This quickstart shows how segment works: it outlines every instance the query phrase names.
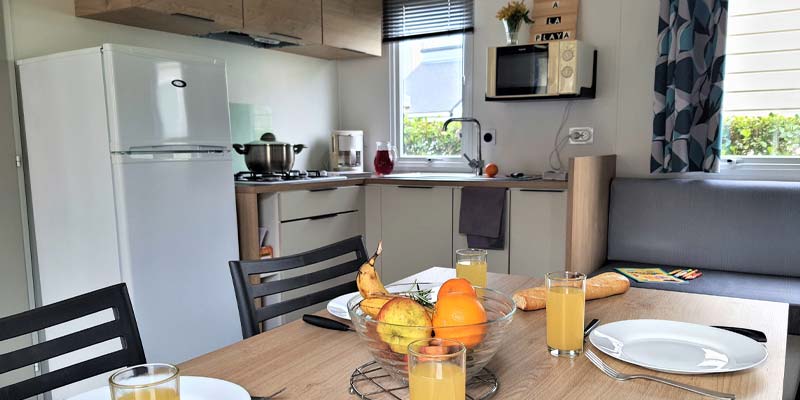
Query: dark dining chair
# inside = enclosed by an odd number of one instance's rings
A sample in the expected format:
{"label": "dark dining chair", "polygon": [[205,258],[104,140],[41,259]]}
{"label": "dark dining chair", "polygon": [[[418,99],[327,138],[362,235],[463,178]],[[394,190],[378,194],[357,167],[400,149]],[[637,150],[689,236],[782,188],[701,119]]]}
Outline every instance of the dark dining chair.
{"label": "dark dining chair", "polygon": [[[257,308],[255,302],[267,296],[305,287],[358,271],[359,268],[368,258],[361,236],[356,236],[345,240],[310,251],[290,256],[252,261],[233,261],[229,263],[239,310],[242,332],[245,339],[258,334],[260,325],[268,320],[306,307],[330,300],[343,294],[357,291],[357,286],[354,280],[298,297]],[[353,253],[355,259],[312,272],[284,279],[261,282],[261,278],[255,278],[256,284],[251,278],[267,274],[296,269],[327,261]]]}
{"label": "dark dining chair", "polygon": [[0,355],[0,374],[24,367],[116,338],[120,338],[122,349],[0,388],[0,400],[22,400],[88,378],[123,367],[146,363],[145,356],[126,285],[121,283],[62,301],[0,319],[0,341],[35,332],[108,309],[113,310],[114,319],[95,326]]}

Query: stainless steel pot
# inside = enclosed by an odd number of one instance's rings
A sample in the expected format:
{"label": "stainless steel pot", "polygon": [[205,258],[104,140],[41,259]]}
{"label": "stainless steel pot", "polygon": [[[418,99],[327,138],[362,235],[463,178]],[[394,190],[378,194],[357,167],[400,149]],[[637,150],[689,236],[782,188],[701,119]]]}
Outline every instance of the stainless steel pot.
{"label": "stainless steel pot", "polygon": [[233,144],[233,148],[236,152],[245,156],[245,162],[247,167],[251,172],[258,173],[278,173],[290,171],[294,163],[295,155],[301,152],[307,146],[300,144],[294,145],[276,141],[276,136],[272,133],[264,133],[259,140],[244,144]]}

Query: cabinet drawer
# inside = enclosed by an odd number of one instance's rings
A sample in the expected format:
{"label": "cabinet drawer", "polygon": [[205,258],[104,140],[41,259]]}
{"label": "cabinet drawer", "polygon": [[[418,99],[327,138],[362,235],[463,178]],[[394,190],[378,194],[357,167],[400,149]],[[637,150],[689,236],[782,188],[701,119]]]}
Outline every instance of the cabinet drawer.
{"label": "cabinet drawer", "polygon": [[362,191],[362,187],[354,186],[349,187],[340,187],[311,190],[290,191],[279,193],[279,207],[280,221],[283,222],[349,211],[360,210],[363,204]]}
{"label": "cabinet drawer", "polygon": [[311,218],[280,223],[280,256],[286,256],[311,250],[343,240],[350,237],[363,234],[363,219],[360,211],[355,211],[324,216],[320,218]]}

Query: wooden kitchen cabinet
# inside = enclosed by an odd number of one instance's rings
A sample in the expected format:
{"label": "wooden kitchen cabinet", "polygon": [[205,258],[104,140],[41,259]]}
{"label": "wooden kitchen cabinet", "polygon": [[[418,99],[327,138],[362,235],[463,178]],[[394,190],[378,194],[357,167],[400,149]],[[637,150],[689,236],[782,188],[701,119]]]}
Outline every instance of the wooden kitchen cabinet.
{"label": "wooden kitchen cabinet", "polygon": [[244,25],[243,32],[255,37],[264,37],[307,46],[319,45],[323,43],[323,25],[322,0],[241,0],[243,4]]}
{"label": "wooden kitchen cabinet", "polygon": [[511,274],[543,278],[546,272],[565,270],[567,205],[567,191],[550,191],[519,189],[510,189],[510,260],[509,265]]}
{"label": "wooden kitchen cabinet", "polygon": [[382,0],[322,0],[322,37],[321,44],[293,47],[287,47],[279,50],[293,53],[328,59],[343,59],[370,56],[382,56]]}
{"label": "wooden kitchen cabinet", "polygon": [[[507,193],[506,202],[506,211],[503,216],[504,221],[505,239],[505,248],[501,250],[488,250],[487,255],[488,272],[508,274],[509,270],[510,226],[509,221],[510,196]],[[455,257],[455,250],[468,248],[467,237],[459,232],[461,200],[461,188],[455,188],[453,191],[453,206],[452,210],[453,216],[453,225],[452,229],[453,237],[453,257]]]}
{"label": "wooden kitchen cabinet", "polygon": [[451,267],[452,263],[452,187],[411,186],[381,186],[381,238],[383,242],[381,277],[385,283],[390,283],[426,269],[432,266]]}
{"label": "wooden kitchen cabinet", "polygon": [[189,35],[202,35],[215,32],[232,31],[240,31],[243,26],[243,8],[242,0],[75,0],[75,10],[76,16],[150,29]]}

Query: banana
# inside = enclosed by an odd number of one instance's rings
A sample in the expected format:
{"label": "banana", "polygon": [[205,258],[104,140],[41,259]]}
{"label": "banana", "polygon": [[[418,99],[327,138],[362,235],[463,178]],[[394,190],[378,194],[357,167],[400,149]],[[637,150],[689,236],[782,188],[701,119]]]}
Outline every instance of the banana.
{"label": "banana", "polygon": [[380,295],[372,295],[372,297],[368,297],[361,301],[359,305],[363,312],[368,315],[374,319],[376,319],[378,314],[383,306],[386,303],[393,298],[398,296],[384,295]]}
{"label": "banana", "polygon": [[356,280],[359,291],[362,297],[365,299],[379,295],[389,295],[389,292],[385,288],[379,277],[377,272],[374,267],[376,261],[382,251],[382,242],[379,242],[378,247],[374,255],[368,259],[368,261],[362,264],[358,272]]}

